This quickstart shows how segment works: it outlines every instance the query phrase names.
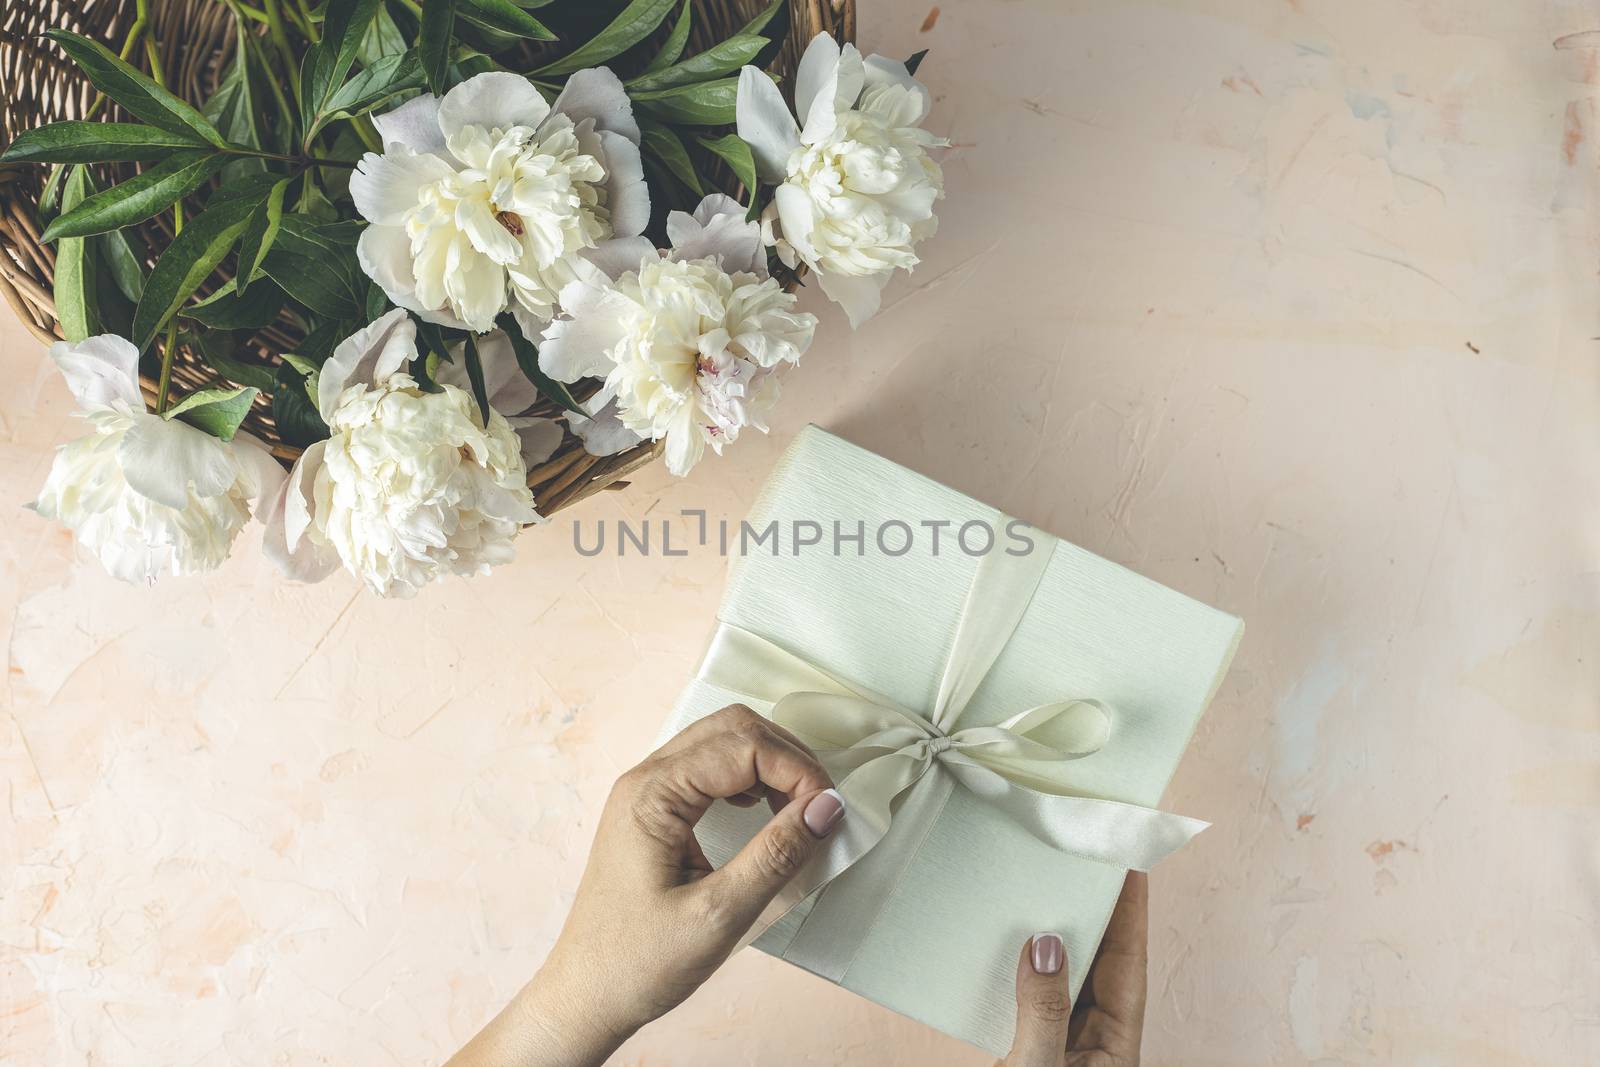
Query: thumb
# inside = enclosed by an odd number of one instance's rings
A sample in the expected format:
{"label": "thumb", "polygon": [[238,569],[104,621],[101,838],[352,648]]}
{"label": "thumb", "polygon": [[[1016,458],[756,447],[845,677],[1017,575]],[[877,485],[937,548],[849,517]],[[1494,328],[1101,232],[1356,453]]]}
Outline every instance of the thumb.
{"label": "thumb", "polygon": [[1062,1067],[1065,1061],[1071,1005],[1064,943],[1057,934],[1041,932],[1024,945],[1018,961],[1017,978],[1017,1027],[1011,1051],[1003,1062],[1004,1067]]}
{"label": "thumb", "polygon": [[770,901],[797,875],[846,813],[841,795],[831,787],[807,799],[789,803],[725,865],[699,881],[698,890],[714,894],[718,904],[717,912],[737,937],[749,929]]}

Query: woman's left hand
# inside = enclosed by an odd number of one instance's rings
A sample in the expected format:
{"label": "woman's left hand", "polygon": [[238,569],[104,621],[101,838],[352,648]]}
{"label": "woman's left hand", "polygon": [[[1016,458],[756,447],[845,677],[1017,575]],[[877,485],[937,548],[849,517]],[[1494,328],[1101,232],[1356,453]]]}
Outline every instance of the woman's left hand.
{"label": "woman's left hand", "polygon": [[[747,708],[735,704],[695,723],[618,780],[605,805],[589,860],[570,915],[543,968],[506,1009],[450,1061],[449,1067],[526,1067],[598,1065],[638,1028],[685,1000],[724,961],[775,895],[793,878],[845,813],[827,773],[799,740]],[[766,800],[775,813],[771,821],[728,864],[714,871],[695,839],[693,827],[717,798],[749,806]]]}

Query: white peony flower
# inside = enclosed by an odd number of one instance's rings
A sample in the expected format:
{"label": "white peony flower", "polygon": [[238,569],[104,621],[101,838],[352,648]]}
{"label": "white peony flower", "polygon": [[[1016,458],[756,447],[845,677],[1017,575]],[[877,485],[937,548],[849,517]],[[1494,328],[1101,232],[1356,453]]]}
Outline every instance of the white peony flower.
{"label": "white peony flower", "polygon": [[235,536],[251,515],[251,501],[274,494],[285,474],[262,442],[242,431],[227,443],[193,426],[146,412],[138,381],[138,349],[116,335],[99,335],[77,343],[57,342],[49,350],[92,428],[89,434],[59,447],[33,511],[66,524],[112,575],[127,582],[152,582],[165,572],[182,575],[214,570],[228,555]]}
{"label": "white peony flower", "polygon": [[776,367],[795,362],[810,343],[816,322],[814,316],[793,311],[796,300],[767,275],[758,224],[745,221],[743,208],[729,197],[715,194],[704,199],[693,216],[673,211],[667,222],[673,250],[664,257],[643,239],[587,257],[593,264],[560,293],[565,316],[547,327],[540,351],[540,367],[554,379],[570,383],[584,377],[605,377],[605,388],[587,405],[588,418],[568,416],[590,451],[608,455],[642,439],[665,440],[665,460],[671,473],[685,475],[701,457],[707,443],[717,452],[747,425],[765,431],[764,414],[777,396]]}
{"label": "white peony flower", "polygon": [[319,371],[316,384],[318,407],[332,434],[304,451],[268,516],[267,552],[291,577],[316,581],[341,564],[381,596],[409,596],[444,574],[477,575],[514,558],[513,539],[521,525],[539,520],[526,481],[527,464],[545,460],[562,437],[558,424],[546,419],[518,419],[520,429],[502,411],[524,411],[536,398],[503,334],[484,339],[479,348],[491,409],[486,426],[460,366],[445,363],[438,376],[442,392],[424,392],[406,370],[416,354],[416,326],[403,310],[394,310],[340,343]]}
{"label": "white peony flower", "polygon": [[749,144],[761,179],[776,183],[772,212],[763,219],[766,240],[791,267],[801,259],[816,273],[824,293],[844,308],[855,327],[877,312],[883,287],[895,269],[911,270],[919,261],[915,246],[936,231],[933,203],[944,195],[942,172],[926,149],[947,143],[919,128],[929,108],[929,93],[899,62],[875,55],[864,58],[852,44],[840,48],[831,36],[819,33],[806,50],[795,78],[795,100],[804,126],[797,124],[770,77],[752,66],[742,69],[736,105],[738,135]]}
{"label": "white peony flower", "polygon": [[574,72],[552,106],[525,77],[505,72],[482,72],[451,89],[442,99],[424,94],[373,120],[384,141],[384,154],[367,153],[350,179],[350,191],[357,209],[370,223],[357,245],[360,263],[394,303],[438,324],[484,332],[509,305],[531,337],[552,317],[559,289],[572,280],[576,254],[614,239],[642,234],[651,211],[638,148],[640,132],[621,82],[606,68]]}

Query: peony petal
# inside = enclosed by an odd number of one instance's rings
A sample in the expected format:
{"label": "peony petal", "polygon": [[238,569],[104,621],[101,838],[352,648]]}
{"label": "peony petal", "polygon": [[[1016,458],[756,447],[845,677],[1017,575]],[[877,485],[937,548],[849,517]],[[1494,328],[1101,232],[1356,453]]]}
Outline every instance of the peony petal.
{"label": "peony petal", "polygon": [[669,213],[666,230],[672,243],[673,258],[681,261],[715,257],[725,272],[747,271],[766,277],[766,261],[759,222],[745,220],[745,209],[726,194],[711,194],[704,198],[692,216],[682,212]]}
{"label": "peony petal", "polygon": [[582,69],[571,75],[550,109],[552,114],[565,114],[577,125],[587,119],[593,119],[595,129],[620,134],[637,145],[640,140],[640,133],[627,93],[618,77],[608,67]]}
{"label": "peony petal", "polygon": [[760,178],[773,183],[783,180],[787,172],[787,161],[794,148],[799,145],[799,129],[775,83],[763,71],[747,65],[741,71],[736,100],[737,134],[749,146]]}
{"label": "peony petal", "polygon": [[107,408],[120,400],[136,413],[145,409],[138,381],[139,350],[125,338],[112,334],[101,334],[76,342],[59,341],[50,346],[49,355],[61,372],[70,391],[84,410]]}
{"label": "peony petal", "polygon": [[802,57],[795,76],[795,112],[803,122],[809,114],[820,94],[834,83],[841,54],[840,44],[830,35],[820,32],[812,39]]}
{"label": "peony petal", "polygon": [[642,234],[649,223],[651,209],[649,192],[644,173],[638,145],[619,133],[603,130],[597,134],[603,153],[606,172],[607,203],[613,234],[619,238]]}
{"label": "peony petal", "polygon": [[[634,236],[605,241],[581,253],[581,262],[596,267],[605,280],[613,280],[630,271],[638,271],[645,260],[660,256],[650,239],[640,236]],[[603,286],[603,279],[595,283]]]}
{"label": "peony petal", "polygon": [[860,95],[864,82],[864,69],[861,55],[853,44],[846,44],[840,52],[838,61],[819,86],[815,96],[807,109],[800,112],[803,122],[801,140],[808,145],[817,143],[833,131],[838,113],[852,107]]}
{"label": "peony petal", "polygon": [[636,445],[646,439],[620,421],[616,398],[601,392],[582,405],[589,415],[585,416],[569,411],[564,416],[573,434],[579,438],[589,454],[597,456],[611,456]]}
{"label": "peony petal", "polygon": [[287,473],[264,442],[247,432],[238,431],[232,441],[234,455],[249,497],[254,501],[258,513],[265,503],[277,494],[285,479]]}
{"label": "peony petal", "polygon": [[473,249],[497,263],[503,265],[516,264],[523,256],[523,244],[498,219],[486,199],[478,197],[466,197],[457,201],[454,219],[456,228],[466,235]]}
{"label": "peony petal", "polygon": [[331,421],[340,394],[351,385],[369,385],[384,380],[416,355],[416,326],[404,309],[394,309],[340,342],[324,363],[318,375],[317,390],[318,409],[325,421]]}
{"label": "peony petal", "polygon": [[475,332],[486,332],[493,328],[495,318],[506,309],[508,301],[505,267],[488,256],[478,253],[466,237],[456,237],[452,243],[443,278],[445,289],[454,312]]}
{"label": "peony petal", "polygon": [[338,567],[339,561],[336,553],[330,548],[319,545],[302,536],[310,521],[308,498],[309,487],[321,467],[325,442],[319,441],[306,449],[276,493],[269,497],[259,515],[266,529],[263,536],[263,553],[290,579],[307,582],[320,581]]}
{"label": "peony petal", "polygon": [[403,223],[405,213],[417,206],[421,188],[448,177],[455,172],[444,160],[432,155],[416,155],[403,146],[397,146],[384,154],[366,153],[350,178],[349,189],[358,212],[371,223],[399,226]]}
{"label": "peony petal", "polygon": [[[903,62],[875,54],[864,58],[864,88],[893,87],[910,95],[904,111],[898,111],[892,117],[892,126],[917,126],[926,116],[931,104],[931,99],[928,89],[908,72]],[[898,93],[894,98],[899,102]]]}
{"label": "peony petal", "polygon": [[441,101],[438,112],[438,124],[446,141],[452,140],[464,127],[471,126],[504,131],[519,126],[535,129],[550,115],[550,106],[536,88],[524,76],[504,71],[490,71],[475,75],[452,88]]}
{"label": "peony petal", "polygon": [[803,190],[787,183],[777,187],[774,194],[774,202],[776,206],[784,240],[792,246],[801,259],[814,265],[818,257],[811,236],[816,222],[810,198]]}
{"label": "peony petal", "polygon": [[853,328],[858,328],[879,311],[882,290],[889,278],[889,273],[867,276],[854,276],[835,274],[823,274],[819,272],[818,276],[821,287],[826,295],[845,310]]}
{"label": "peony petal", "polygon": [[326,441],[317,441],[305,450],[286,482],[288,492],[284,512],[284,526],[286,542],[291,550],[296,549],[313,520],[314,484],[322,467],[326,449]]}
{"label": "peony petal", "polygon": [[425,307],[416,296],[410,242],[402,227],[373,224],[366,227],[358,238],[357,255],[359,264],[370,279],[378,284],[393,304],[416,313],[427,321],[460,329],[465,325],[447,311],[436,311]]}
{"label": "peony petal", "polygon": [[573,382],[585,377],[604,377],[614,365],[609,353],[623,336],[618,304],[625,304],[625,299],[609,290],[596,289],[591,283],[580,281],[564,287],[561,294],[561,303],[568,317],[554,320],[545,327],[539,349],[539,364],[544,373],[557,381]]}
{"label": "peony petal", "polygon": [[386,150],[402,145],[414,153],[449,158],[445,140],[439,125],[440,100],[431,94],[423,94],[381,115],[372,115],[372,121],[382,140]]}
{"label": "peony petal", "polygon": [[180,421],[170,421],[153,414],[142,414],[126,432],[118,449],[118,459],[129,487],[149,499],[177,510],[188,508],[191,485],[196,496],[209,497],[227,493],[239,475],[226,444],[201,430]]}
{"label": "peony petal", "polygon": [[693,419],[693,405],[685,405],[665,433],[664,460],[669,473],[681,477],[686,476],[704,455],[705,435]]}
{"label": "peony petal", "polygon": [[550,458],[559,446],[564,436],[561,424],[554,419],[538,417],[515,417],[507,420],[518,436],[521,444],[521,456],[525,471],[530,471]]}

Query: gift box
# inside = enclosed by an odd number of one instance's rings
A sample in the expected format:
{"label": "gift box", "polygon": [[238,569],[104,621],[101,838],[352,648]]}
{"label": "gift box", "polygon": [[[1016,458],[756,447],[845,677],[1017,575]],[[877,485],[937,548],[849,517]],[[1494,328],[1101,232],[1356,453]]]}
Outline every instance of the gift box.
{"label": "gift box", "polygon": [[[1241,622],[812,426],[785,453],[744,524],[723,534],[731,558],[727,588],[705,659],[671,714],[664,737],[730,703],[744,703],[793,731],[818,753],[845,797],[848,813],[820,853],[757,925],[754,946],[998,1056],[1013,1038],[1016,955],[1028,935],[1055,930],[1066,942],[1072,992],[1076,996],[1129,868],[1147,869],[1206,825],[1155,808],[1243,633]],[[720,866],[761,827],[766,811],[718,803],[696,829],[708,859]]]}

